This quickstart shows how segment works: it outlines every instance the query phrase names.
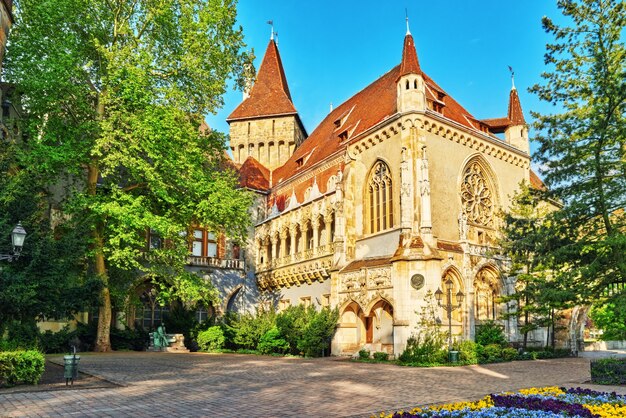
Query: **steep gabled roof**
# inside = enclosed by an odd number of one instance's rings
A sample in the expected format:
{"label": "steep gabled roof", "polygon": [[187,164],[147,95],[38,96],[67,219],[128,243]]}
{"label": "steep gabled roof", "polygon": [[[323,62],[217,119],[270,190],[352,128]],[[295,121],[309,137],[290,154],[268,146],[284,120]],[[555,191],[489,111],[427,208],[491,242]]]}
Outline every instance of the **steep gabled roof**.
{"label": "steep gabled roof", "polygon": [[292,102],[280,55],[275,41],[272,39],[269,43],[255,81],[249,95],[230,115],[226,121],[230,121],[268,116],[298,114]]}
{"label": "steep gabled roof", "polygon": [[398,78],[408,74],[420,74],[421,70],[418,59],[414,42],[412,35],[408,31],[405,37],[402,58],[399,75]]}
{"label": "steep gabled roof", "polygon": [[[345,131],[348,135],[348,140],[377,124],[396,112],[396,86],[395,82],[399,73],[399,66],[396,67],[336,108],[328,115],[299,147],[285,164],[275,170],[273,176],[276,183],[285,180],[298,172],[320,161],[346,147],[347,141],[341,137]],[[301,158],[304,164],[297,164]]]}
{"label": "steep gabled roof", "polygon": [[269,190],[270,186],[269,182],[270,174],[269,170],[250,155],[244,162],[239,169],[240,186],[256,190],[265,191]]}
{"label": "steep gabled roof", "polygon": [[517,90],[513,87],[510,93],[508,112],[507,117],[511,122],[512,126],[525,125],[526,123],[523,114]]}

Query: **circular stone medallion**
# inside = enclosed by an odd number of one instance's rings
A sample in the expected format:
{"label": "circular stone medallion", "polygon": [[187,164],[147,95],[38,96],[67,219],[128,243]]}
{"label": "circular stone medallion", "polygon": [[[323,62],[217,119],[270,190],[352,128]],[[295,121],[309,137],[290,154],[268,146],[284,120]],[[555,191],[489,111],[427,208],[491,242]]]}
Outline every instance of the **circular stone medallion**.
{"label": "circular stone medallion", "polygon": [[424,276],[420,274],[416,274],[411,277],[410,283],[411,282],[412,287],[417,290],[421,289],[424,286],[425,280]]}

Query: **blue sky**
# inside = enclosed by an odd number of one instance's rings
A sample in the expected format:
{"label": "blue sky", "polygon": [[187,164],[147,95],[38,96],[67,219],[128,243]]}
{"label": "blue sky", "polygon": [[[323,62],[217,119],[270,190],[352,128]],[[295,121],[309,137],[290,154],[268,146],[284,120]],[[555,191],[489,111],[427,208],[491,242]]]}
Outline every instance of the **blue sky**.
{"label": "blue sky", "polygon": [[[546,15],[558,21],[562,20],[554,0],[531,0],[523,1],[501,0],[456,0],[440,1],[398,0],[385,2],[369,0],[353,1],[240,0],[238,5],[239,21],[243,28],[247,45],[257,56],[254,66],[258,69],[269,40],[270,27],[266,22],[272,19],[278,36],[278,45],[294,103],[308,132],[312,132],[329,111],[330,104],[339,105],[399,63],[405,34],[405,7],[408,11],[410,26],[422,69],[477,118],[505,117],[511,83],[507,65],[514,67],[516,85],[527,121],[531,122],[530,110],[550,112],[551,106],[540,101],[526,89],[541,80],[546,43],[552,40],[541,28],[541,17]],[[210,127],[228,133],[226,118],[242,100],[242,92],[230,90],[225,97],[225,105],[217,114],[206,117]],[[537,147],[531,143],[531,152]]]}

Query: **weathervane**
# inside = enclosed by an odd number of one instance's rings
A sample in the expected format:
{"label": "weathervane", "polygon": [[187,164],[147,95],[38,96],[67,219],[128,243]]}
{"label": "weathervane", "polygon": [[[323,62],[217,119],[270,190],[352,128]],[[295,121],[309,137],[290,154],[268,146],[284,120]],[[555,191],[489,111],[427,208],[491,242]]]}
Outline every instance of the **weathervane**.
{"label": "weathervane", "polygon": [[509,65],[508,68],[511,74],[512,88],[513,89],[515,89],[514,78],[514,71],[512,67],[512,66]]}
{"label": "weathervane", "polygon": [[268,24],[271,26],[271,33],[270,40],[274,40],[274,33],[273,20],[268,20],[267,23]]}

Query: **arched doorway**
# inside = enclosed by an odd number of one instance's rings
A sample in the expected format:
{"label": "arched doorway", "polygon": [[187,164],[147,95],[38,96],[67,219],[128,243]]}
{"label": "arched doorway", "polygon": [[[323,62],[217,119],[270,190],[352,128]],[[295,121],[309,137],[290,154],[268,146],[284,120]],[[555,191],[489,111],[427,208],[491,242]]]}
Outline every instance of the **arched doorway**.
{"label": "arched doorway", "polygon": [[[442,325],[448,333],[448,326],[451,325],[451,332],[453,339],[457,336],[463,336],[465,316],[465,291],[462,279],[460,274],[454,267],[450,267],[443,274],[439,288],[444,292],[442,299],[442,305],[447,305],[448,292],[450,292],[450,302],[454,308],[451,312],[450,324],[448,323],[447,312],[445,308],[441,306],[440,316],[443,320]],[[464,295],[459,305],[458,296],[459,291]]]}
{"label": "arched doorway", "polygon": [[479,270],[474,279],[473,284],[473,297],[472,304],[474,330],[473,335],[475,336],[477,331],[481,325],[489,321],[494,321],[500,324],[506,334],[510,334],[510,330],[506,328],[506,323],[502,319],[502,305],[499,299],[503,292],[503,288],[499,272],[494,266],[488,265]]}
{"label": "arched doorway", "polygon": [[365,344],[370,345],[371,351],[381,351],[393,354],[393,308],[390,303],[382,299],[378,299],[370,308],[367,316],[362,317],[363,323],[365,330]]}

